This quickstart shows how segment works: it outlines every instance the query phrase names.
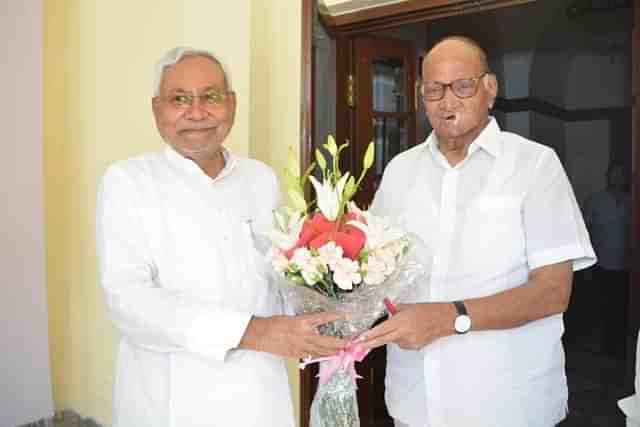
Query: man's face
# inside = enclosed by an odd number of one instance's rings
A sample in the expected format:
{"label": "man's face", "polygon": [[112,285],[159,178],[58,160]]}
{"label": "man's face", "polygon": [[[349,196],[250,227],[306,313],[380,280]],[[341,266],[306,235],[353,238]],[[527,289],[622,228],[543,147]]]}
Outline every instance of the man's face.
{"label": "man's face", "polygon": [[[236,105],[234,92],[227,92],[222,68],[209,58],[197,56],[188,56],[166,69],[160,87],[160,95],[153,98],[152,104],[157,127],[164,140],[185,157],[197,160],[214,158],[219,155],[222,144],[233,125]],[[215,96],[222,93],[222,97]]]}
{"label": "man's face", "polygon": [[[468,98],[461,98],[455,95],[450,86],[445,88],[444,97],[439,100],[431,101],[424,98],[426,114],[430,123],[441,141],[457,141],[469,143],[482,131],[488,122],[488,112],[494,101],[497,91],[497,84],[494,75],[488,74],[476,81],[477,89],[475,95]],[[460,79],[478,78],[486,71],[476,50],[461,41],[451,40],[442,43],[434,48],[428,55],[423,63],[423,81],[447,84]]]}

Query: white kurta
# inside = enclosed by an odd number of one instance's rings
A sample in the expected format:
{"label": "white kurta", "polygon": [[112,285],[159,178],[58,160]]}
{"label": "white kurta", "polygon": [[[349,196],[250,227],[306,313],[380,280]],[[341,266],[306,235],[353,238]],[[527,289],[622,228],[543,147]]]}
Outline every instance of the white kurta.
{"label": "white kurta", "polygon": [[249,426],[288,427],[294,425],[290,393],[284,360],[269,354],[235,349],[252,315],[269,315],[282,312],[282,305],[277,293],[264,277],[261,261],[254,252],[248,222],[266,225],[278,200],[278,184],[273,172],[259,161],[235,157],[226,151],[226,166],[214,180],[210,178],[193,162],[168,148],[163,152],[149,154],[114,164],[105,173],[98,199],[97,220],[98,250],[101,266],[101,279],[110,316],[120,334],[115,381],[113,427],[150,427]]}
{"label": "white kurta", "polygon": [[[379,214],[390,215],[423,239],[433,254],[431,281],[414,300],[419,301],[451,301],[491,295],[523,284],[532,269],[572,259],[574,271],[594,264],[595,258],[584,223],[569,182],[558,158],[551,149],[500,129],[493,119],[470,147],[467,159],[452,168],[437,147],[436,137],[433,133],[426,142],[398,155],[387,168],[371,209]],[[386,401],[391,415],[411,427],[551,427],[566,416],[567,388],[561,339],[564,329],[561,315],[555,315],[520,327],[506,330],[476,331],[440,339],[419,351],[404,351],[392,344],[388,348]]]}

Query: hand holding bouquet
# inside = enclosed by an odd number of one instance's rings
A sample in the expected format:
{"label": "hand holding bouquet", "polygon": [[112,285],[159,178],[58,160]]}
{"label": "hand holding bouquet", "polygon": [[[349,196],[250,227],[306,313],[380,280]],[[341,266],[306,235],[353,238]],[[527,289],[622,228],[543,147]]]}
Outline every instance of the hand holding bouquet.
{"label": "hand holding bouquet", "polygon": [[[312,405],[310,426],[315,427],[359,427],[356,393],[356,379],[355,362],[362,360],[366,355],[357,345],[357,337],[385,314],[385,300],[398,301],[415,285],[425,280],[425,270],[419,259],[421,247],[417,239],[394,226],[389,219],[376,216],[359,208],[352,200],[367,171],[373,165],[374,145],[370,143],[363,160],[363,170],[357,180],[349,172],[341,173],[339,166],[340,154],[348,145],[338,146],[330,136],[324,147],[330,158],[329,165],[321,152],[316,149],[316,162],[319,169],[319,180],[311,175],[315,163],[300,178],[296,172],[288,172],[287,180],[288,192],[295,207],[274,213],[274,228],[266,232],[271,244],[269,256],[285,301],[298,314],[311,312],[330,311],[343,314],[344,318],[319,328],[320,333],[350,339],[349,345],[338,355],[324,359],[305,360],[301,367],[320,361],[320,384]],[[316,201],[306,204],[303,191],[307,178],[315,189]]]}

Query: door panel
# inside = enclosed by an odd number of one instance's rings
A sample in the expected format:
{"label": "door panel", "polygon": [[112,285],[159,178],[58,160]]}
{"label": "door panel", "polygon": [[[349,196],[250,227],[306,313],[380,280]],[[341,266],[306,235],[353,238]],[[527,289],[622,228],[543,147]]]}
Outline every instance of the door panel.
{"label": "door panel", "polygon": [[365,37],[358,37],[353,40],[353,76],[355,87],[355,101],[353,105],[355,125],[350,139],[352,143],[352,172],[359,175],[361,168],[361,162],[368,144],[373,140],[376,150],[376,166],[365,179],[356,200],[360,206],[369,206],[386,165],[396,154],[415,144],[415,95],[414,90],[417,71],[417,55],[413,43],[389,39]]}
{"label": "door panel", "polygon": [[[349,71],[353,82],[352,99],[347,96],[343,98],[349,112],[346,116],[349,120],[337,121],[338,127],[342,123],[343,128],[337,131],[350,141],[349,169],[358,177],[362,169],[362,160],[368,144],[373,140],[375,148],[375,163],[363,182],[356,199],[359,206],[366,207],[370,204],[386,166],[393,157],[416,143],[415,83],[417,72],[417,53],[413,43],[389,39],[366,37],[354,37],[345,48],[349,52],[348,65],[341,66]],[[384,347],[371,352],[363,362],[357,365],[357,370],[363,377],[358,383],[358,397],[362,427],[393,427],[393,421],[388,414],[384,402],[384,382],[386,359],[386,352]]]}

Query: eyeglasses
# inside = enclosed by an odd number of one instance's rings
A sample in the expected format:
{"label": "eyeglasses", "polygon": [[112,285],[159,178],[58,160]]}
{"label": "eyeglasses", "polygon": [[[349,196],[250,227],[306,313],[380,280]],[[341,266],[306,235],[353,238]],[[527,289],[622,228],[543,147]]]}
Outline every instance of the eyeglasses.
{"label": "eyeglasses", "polygon": [[181,92],[166,96],[159,96],[158,98],[166,102],[173,107],[178,108],[184,108],[192,106],[196,98],[198,98],[200,102],[206,105],[218,107],[223,105],[227,99],[229,93],[211,89],[202,94],[197,95],[189,92]]}
{"label": "eyeglasses", "polygon": [[459,98],[468,98],[472,97],[476,94],[478,86],[478,82],[486,75],[490,73],[486,71],[476,77],[460,79],[448,83],[444,83],[432,81],[426,81],[421,84],[420,91],[423,98],[428,101],[436,101],[440,100],[444,97],[447,87],[450,87],[453,93]]}

